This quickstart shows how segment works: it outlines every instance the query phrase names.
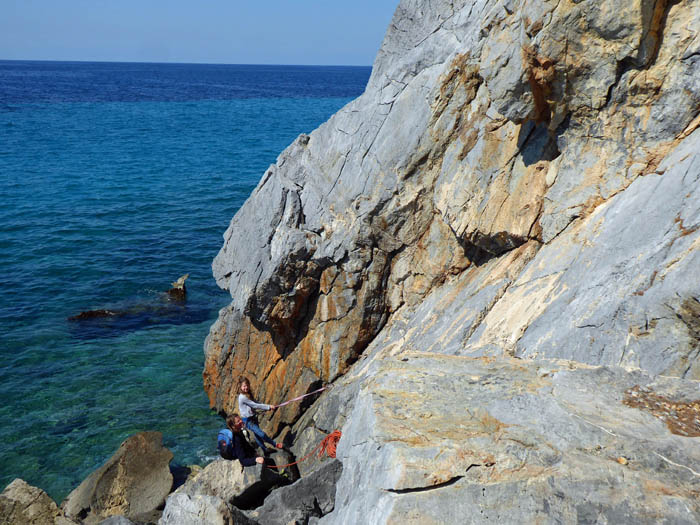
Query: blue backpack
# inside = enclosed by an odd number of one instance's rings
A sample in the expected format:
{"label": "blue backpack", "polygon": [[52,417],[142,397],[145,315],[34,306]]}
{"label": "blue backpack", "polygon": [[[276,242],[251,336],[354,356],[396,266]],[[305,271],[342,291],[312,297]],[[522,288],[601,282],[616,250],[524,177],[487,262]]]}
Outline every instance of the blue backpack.
{"label": "blue backpack", "polygon": [[221,457],[225,459],[230,460],[235,459],[234,455],[233,446],[233,432],[229,429],[223,429],[219,431],[217,438],[219,452]]}

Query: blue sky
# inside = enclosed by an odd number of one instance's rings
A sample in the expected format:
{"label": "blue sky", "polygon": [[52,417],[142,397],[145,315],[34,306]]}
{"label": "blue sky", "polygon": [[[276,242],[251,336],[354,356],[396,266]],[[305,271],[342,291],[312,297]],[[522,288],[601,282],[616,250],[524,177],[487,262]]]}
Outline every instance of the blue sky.
{"label": "blue sky", "polygon": [[0,59],[185,62],[274,64],[371,65],[399,0],[198,0],[4,0],[0,0]]}

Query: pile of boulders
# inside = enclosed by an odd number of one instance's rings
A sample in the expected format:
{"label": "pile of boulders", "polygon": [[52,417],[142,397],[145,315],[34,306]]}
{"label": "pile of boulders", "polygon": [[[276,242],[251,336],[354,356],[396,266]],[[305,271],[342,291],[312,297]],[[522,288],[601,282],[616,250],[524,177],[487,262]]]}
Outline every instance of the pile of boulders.
{"label": "pile of boulders", "polygon": [[[142,432],[127,439],[107,462],[87,477],[59,506],[42,490],[16,478],[0,495],[0,523],[16,525],[71,525],[82,524],[125,525],[154,524],[165,525],[210,524],[307,523],[310,517],[319,517],[333,510],[336,482],[343,467],[338,461],[326,462],[311,476],[292,483],[288,475],[282,475],[272,468],[258,464],[252,467],[243,467],[239,461],[219,459],[202,468],[189,468],[190,476],[183,480],[173,476],[170,465],[173,455],[162,443],[162,434],[158,432]],[[280,451],[267,461],[281,464],[294,461],[288,453]]]}

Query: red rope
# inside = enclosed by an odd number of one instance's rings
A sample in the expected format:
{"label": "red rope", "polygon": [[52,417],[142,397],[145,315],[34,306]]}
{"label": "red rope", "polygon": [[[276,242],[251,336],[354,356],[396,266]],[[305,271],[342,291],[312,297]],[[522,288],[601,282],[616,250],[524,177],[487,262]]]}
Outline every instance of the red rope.
{"label": "red rope", "polygon": [[337,444],[343,434],[339,430],[335,430],[324,438],[322,440],[312,451],[301,459],[285,465],[265,465],[269,468],[285,468],[302,462],[310,458],[318,449],[319,453],[317,457],[322,458],[325,451],[330,458],[336,458],[336,452]]}

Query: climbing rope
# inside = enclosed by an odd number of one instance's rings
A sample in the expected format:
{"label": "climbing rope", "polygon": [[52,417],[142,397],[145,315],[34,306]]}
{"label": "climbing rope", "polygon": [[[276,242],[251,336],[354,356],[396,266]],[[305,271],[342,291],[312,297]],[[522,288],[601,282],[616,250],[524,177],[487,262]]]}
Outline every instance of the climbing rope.
{"label": "climbing rope", "polygon": [[301,459],[285,465],[265,465],[269,468],[276,468],[280,469],[292,466],[302,462],[308,459],[317,451],[319,452],[317,457],[322,458],[325,452],[330,458],[336,458],[336,450],[337,444],[343,434],[339,430],[335,430],[322,439],[320,443],[308,454]]}
{"label": "climbing rope", "polygon": [[294,398],[286,401],[280,404],[274,406],[277,408],[284,406],[293,402],[298,401],[304,398],[323,391],[330,388],[330,385],[323,387],[314,391]]}

